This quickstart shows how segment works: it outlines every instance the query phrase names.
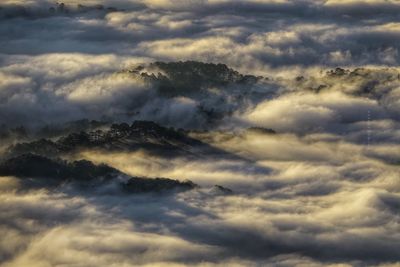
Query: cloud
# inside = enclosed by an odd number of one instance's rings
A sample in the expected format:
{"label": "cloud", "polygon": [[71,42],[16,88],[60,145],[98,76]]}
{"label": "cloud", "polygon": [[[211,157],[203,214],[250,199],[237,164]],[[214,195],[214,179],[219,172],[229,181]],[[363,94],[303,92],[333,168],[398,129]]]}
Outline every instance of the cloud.
{"label": "cloud", "polygon": [[[228,263],[237,265],[270,264],[281,262],[303,262],[321,265],[345,262],[397,262],[396,245],[398,241],[395,224],[399,198],[393,186],[396,181],[396,169],[364,160],[364,166],[358,166],[359,174],[351,161],[345,165],[327,165],[327,161],[315,164],[286,162],[267,162],[276,170],[272,173],[247,176],[258,186],[238,189],[242,193],[229,196],[211,196],[207,188],[171,196],[123,196],[100,193],[77,193],[74,189],[60,188],[58,192],[32,191],[16,194],[11,188],[19,188],[10,177],[2,181],[2,200],[1,209],[12,211],[2,213],[2,230],[7,234],[14,233],[14,245],[1,250],[6,254],[6,266],[72,264],[105,266],[118,263],[128,266],[146,264],[179,264],[186,265],[207,264],[211,266]],[[150,162],[162,160],[155,157],[108,155],[116,163],[123,161],[134,166],[142,166],[131,159]],[[230,175],[210,162],[198,170],[210,174],[219,173],[221,177],[241,173],[249,175],[249,169],[235,169]],[[145,172],[154,175],[158,170],[170,174],[167,161],[156,168],[146,168]],[[188,172],[184,162],[174,161],[176,171]],[[366,166],[372,174],[370,180],[360,183],[355,176],[366,177]],[[102,162],[107,155],[95,156]],[[221,159],[218,164],[227,164],[234,167]],[[308,162],[303,156],[297,159]],[[192,163],[191,170],[197,166]]]}
{"label": "cloud", "polygon": [[[377,264],[398,262],[396,226],[400,187],[397,166],[386,164],[366,153],[363,145],[335,141],[323,136],[268,135],[250,132],[235,134],[209,132],[195,135],[210,144],[242,157],[234,159],[225,154],[196,158],[187,157],[166,158],[141,152],[131,153],[111,153],[103,151],[85,151],[78,156],[99,162],[105,162],[132,175],[163,176],[181,179],[189,178],[202,185],[202,189],[169,196],[133,196],[109,194],[105,191],[87,192],[77,191],[73,188],[61,187],[54,191],[41,190],[19,191],[19,185],[13,177],[1,178],[1,229],[5,236],[13,235],[13,243],[4,244],[1,250],[5,266],[72,264],[107,266],[114,264],[129,266],[151,264],[167,265],[221,266],[225,264],[241,266],[285,264],[302,264],[319,266],[339,264]],[[210,194],[210,188],[215,182],[233,188],[235,194],[228,196]],[[373,149],[387,155],[396,155],[387,151],[384,146],[376,145]]]}
{"label": "cloud", "polygon": [[[165,0],[89,0],[84,5],[105,5],[84,12],[78,8],[79,1],[65,0],[69,13],[50,13],[53,2],[37,0],[7,0],[0,3],[0,146],[2,154],[7,148],[3,133],[20,125],[33,128],[83,119],[132,122],[137,119],[152,120],[163,125],[186,128],[191,136],[209,144],[208,149],[192,148],[177,157],[145,153],[86,149],[64,158],[83,158],[110,165],[132,175],[192,180],[202,186],[198,190],[172,195],[115,195],[106,190],[84,191],[66,185],[55,189],[22,189],[16,177],[0,177],[0,258],[3,266],[153,266],[394,266],[399,264],[399,199],[400,183],[398,178],[400,129],[399,28],[397,1],[363,0],[346,1],[276,0],[229,1],[221,0],[195,1]],[[189,93],[161,94],[157,84],[126,70],[158,60],[168,61],[193,60],[226,64],[241,73],[265,76],[253,84],[212,85]],[[216,183],[234,190],[232,195],[215,194],[212,187]],[[276,133],[253,129],[248,127],[272,128]]]}
{"label": "cloud", "polygon": [[279,131],[300,132],[311,132],[329,128],[334,131],[341,131],[339,124],[366,120],[368,112],[373,112],[378,120],[383,111],[378,107],[377,103],[371,100],[350,97],[340,93],[332,92],[333,93],[312,94],[304,93],[296,94],[292,94],[259,104],[255,109],[245,116],[250,122],[256,125],[274,129]]}
{"label": "cloud", "polygon": [[[2,123],[19,124],[30,120],[33,124],[42,123],[46,120],[54,122],[61,122],[80,118],[84,116],[92,117],[102,109],[101,105],[108,104],[119,98],[118,94],[122,95],[125,100],[128,94],[143,95],[144,85],[124,76],[113,73],[125,65],[134,64],[128,60],[121,60],[113,56],[105,56],[93,57],[82,55],[65,55],[51,54],[35,58],[16,57],[14,62],[1,68],[1,72],[4,79],[1,85],[2,103],[0,108],[4,115],[1,120]],[[116,110],[109,110],[110,113],[120,112],[116,106]],[[121,105],[135,104],[124,101]],[[60,114],[63,114],[63,118],[59,118]],[[127,108],[122,111],[127,113]]]}

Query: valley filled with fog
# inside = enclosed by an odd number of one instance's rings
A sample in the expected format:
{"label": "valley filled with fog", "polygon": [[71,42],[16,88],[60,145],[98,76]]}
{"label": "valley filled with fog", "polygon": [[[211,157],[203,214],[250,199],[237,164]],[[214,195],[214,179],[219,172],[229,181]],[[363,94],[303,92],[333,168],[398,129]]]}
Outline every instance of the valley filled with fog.
{"label": "valley filled with fog", "polygon": [[85,1],[65,0],[63,4],[45,0],[2,0],[0,7],[0,266],[271,266],[398,266],[400,262],[400,57],[400,4],[396,1],[370,0],[261,0],[239,1],[215,0],[91,0]]}

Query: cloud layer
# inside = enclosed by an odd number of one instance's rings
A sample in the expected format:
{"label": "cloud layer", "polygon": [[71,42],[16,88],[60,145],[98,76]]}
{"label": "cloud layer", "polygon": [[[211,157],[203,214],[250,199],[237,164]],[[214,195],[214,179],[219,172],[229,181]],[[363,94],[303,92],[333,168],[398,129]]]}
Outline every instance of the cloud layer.
{"label": "cloud layer", "polygon": [[[144,150],[111,152],[88,149],[65,157],[108,164],[130,175],[187,179],[201,185],[200,189],[173,195],[119,195],[105,191],[85,192],[67,185],[54,189],[23,189],[16,177],[0,177],[0,266],[302,266],[397,266],[400,262],[400,182],[399,178],[400,148],[400,83],[399,54],[400,26],[398,1],[369,0],[329,1],[258,0],[244,1],[210,0],[189,1],[171,0],[96,0],[84,1],[66,0],[63,7],[46,0],[5,0],[0,5],[0,153],[9,147],[2,131],[21,132],[20,126],[34,129],[84,119],[118,122],[142,119],[186,129],[191,136],[225,152],[217,155],[202,150],[175,157],[149,154]],[[131,70],[155,61],[180,61],[193,60],[225,64],[243,74],[262,75],[252,83],[208,84],[193,92],[191,84],[180,83],[182,91],[166,94],[159,90],[159,77],[166,72],[162,69],[147,70],[151,81]],[[212,186],[216,184],[227,186],[235,192],[226,196]],[[16,134],[15,142],[21,142],[20,136]]]}

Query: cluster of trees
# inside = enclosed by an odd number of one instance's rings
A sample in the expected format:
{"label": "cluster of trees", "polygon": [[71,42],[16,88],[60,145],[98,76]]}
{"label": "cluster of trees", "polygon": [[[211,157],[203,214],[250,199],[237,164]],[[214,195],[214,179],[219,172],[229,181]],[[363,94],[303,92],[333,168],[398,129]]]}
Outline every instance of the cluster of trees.
{"label": "cluster of trees", "polygon": [[182,130],[176,130],[173,128],[167,128],[150,121],[136,121],[130,125],[126,123],[116,124],[112,124],[108,130],[100,130],[100,129],[88,132],[83,131],[72,133],[62,137],[55,141],[44,139],[43,138],[36,141],[17,144],[11,147],[9,153],[12,155],[18,155],[30,152],[42,155],[56,155],[62,152],[66,152],[71,151],[79,147],[93,147],[100,146],[105,144],[109,145],[118,140],[124,138],[130,138],[135,140],[139,143],[146,143],[150,137],[160,142],[164,142],[167,146],[168,142],[187,144],[197,144],[199,141],[192,139],[184,134]]}
{"label": "cluster of trees", "polygon": [[118,11],[118,9],[113,7],[106,7],[100,4],[95,5],[91,6],[85,6],[87,5],[78,4],[75,9],[75,7],[68,6],[64,3],[60,2],[62,3],[56,3],[56,7],[50,7],[49,10],[52,13],[68,14],[71,10],[76,10],[79,12],[88,12],[94,10],[111,12]]}
{"label": "cluster of trees", "polygon": [[244,75],[228,67],[224,64],[205,63],[194,61],[181,61],[177,62],[156,62],[152,63],[147,66],[140,66],[128,72],[137,74],[146,80],[156,84],[162,93],[171,94],[187,92],[193,91],[197,91],[205,87],[220,86],[226,86],[232,84],[253,84],[264,78],[260,76]]}
{"label": "cluster of trees", "polygon": [[0,5],[0,18],[11,19],[17,17],[35,18],[46,17],[50,15],[65,15],[73,13],[83,13],[93,11],[110,12],[114,12],[119,10],[114,7],[106,7],[102,5],[94,5],[88,6],[80,4],[76,5],[68,5],[62,2],[57,2],[49,8],[47,3],[46,6],[40,6],[35,8],[19,5],[5,6],[1,7],[1,2]]}
{"label": "cluster of trees", "polygon": [[104,164],[96,165],[91,162],[86,160],[82,160],[70,162],[58,159],[52,159],[42,156],[28,153],[12,158],[0,163],[0,176],[13,176],[21,178],[31,178],[22,180],[29,183],[32,186],[57,186],[69,182],[79,183],[79,185],[88,186],[98,185],[104,182],[110,181],[122,175],[128,178],[127,182],[120,182],[120,187],[123,192],[130,193],[137,193],[160,192],[171,190],[177,190],[179,191],[190,190],[198,186],[190,181],[181,181],[164,178],[156,178],[152,179],[143,177],[130,177],[116,169]]}

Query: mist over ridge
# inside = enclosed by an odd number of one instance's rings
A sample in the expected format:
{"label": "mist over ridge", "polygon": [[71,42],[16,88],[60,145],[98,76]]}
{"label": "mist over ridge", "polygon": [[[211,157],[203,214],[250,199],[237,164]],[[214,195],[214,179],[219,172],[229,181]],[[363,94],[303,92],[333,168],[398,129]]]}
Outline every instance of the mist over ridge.
{"label": "mist over ridge", "polygon": [[0,236],[0,267],[39,266],[169,266],[347,266],[398,266],[400,262],[400,78],[399,58],[400,41],[400,2],[393,0],[252,0],[247,1],[209,0],[66,0],[57,2],[45,0],[3,0],[0,4]]}

